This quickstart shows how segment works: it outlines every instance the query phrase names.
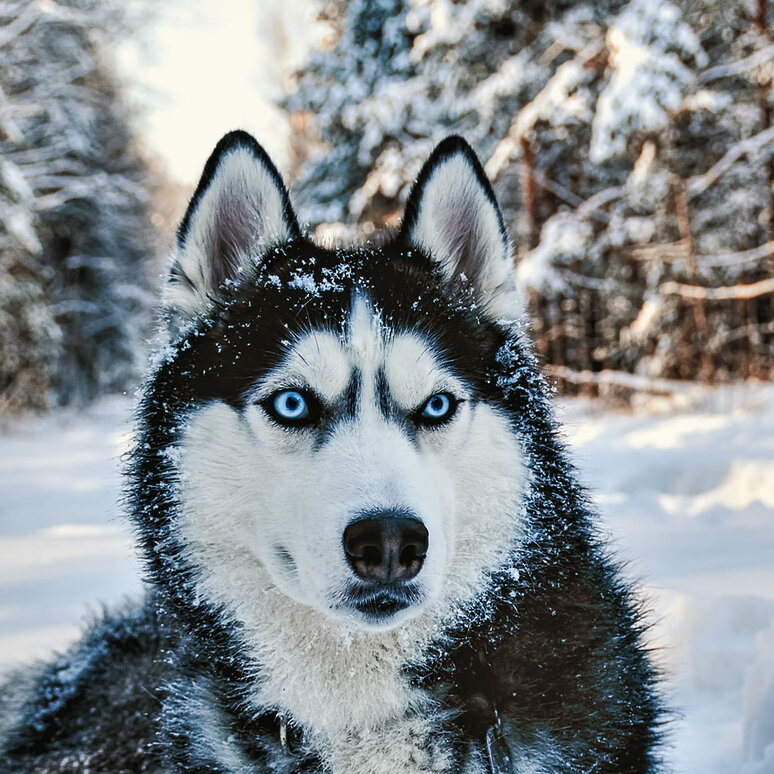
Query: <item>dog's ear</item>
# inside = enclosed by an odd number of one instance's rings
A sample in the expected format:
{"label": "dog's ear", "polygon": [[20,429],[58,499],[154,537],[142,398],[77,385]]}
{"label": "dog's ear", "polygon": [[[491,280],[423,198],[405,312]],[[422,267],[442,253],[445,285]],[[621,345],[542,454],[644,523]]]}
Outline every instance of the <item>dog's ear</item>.
{"label": "dog's ear", "polygon": [[276,244],[301,237],[300,230],[280,174],[260,144],[245,131],[233,131],[222,138],[207,161],[201,178],[177,232],[177,243],[164,301],[171,323],[181,323],[205,312],[221,287],[258,262],[267,249]]}
{"label": "dog's ear", "polygon": [[404,245],[419,247],[440,264],[449,279],[472,284],[480,307],[492,319],[515,319],[520,315],[521,307],[515,284],[515,274],[509,241],[503,218],[490,184],[480,163],[471,147],[461,137],[451,136],[439,143],[425,164],[410,194],[399,238]]}

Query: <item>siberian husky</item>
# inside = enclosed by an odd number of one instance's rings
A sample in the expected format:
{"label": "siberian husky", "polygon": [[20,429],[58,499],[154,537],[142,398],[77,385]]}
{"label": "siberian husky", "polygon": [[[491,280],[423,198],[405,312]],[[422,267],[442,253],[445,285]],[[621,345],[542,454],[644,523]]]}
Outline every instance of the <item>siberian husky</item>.
{"label": "siberian husky", "polygon": [[525,340],[508,236],[490,185],[473,151],[454,136],[437,146],[412,189],[400,231],[379,245],[328,249],[303,235],[281,178],[263,149],[245,132],[224,136],[208,161],[181,225],[165,298],[169,335],[143,390],[128,482],[130,514],[146,566],[147,597],[94,623],[74,647],[51,662],[15,674],[1,691],[0,756],[4,772],[37,774],[149,772],[385,774],[632,774],[659,771],[658,744],[661,709],[635,600],[596,532],[593,513],[557,434],[546,388]]}

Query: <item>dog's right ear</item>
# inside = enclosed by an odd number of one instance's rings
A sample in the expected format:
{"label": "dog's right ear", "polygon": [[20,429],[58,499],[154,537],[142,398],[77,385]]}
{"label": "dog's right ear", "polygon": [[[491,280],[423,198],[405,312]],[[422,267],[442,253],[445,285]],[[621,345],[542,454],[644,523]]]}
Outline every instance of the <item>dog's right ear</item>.
{"label": "dog's right ear", "polygon": [[279,243],[300,238],[301,233],[280,174],[260,144],[248,133],[234,130],[222,138],[207,161],[202,176],[178,230],[173,262],[163,302],[171,325],[180,325],[206,312],[222,286],[237,280],[244,271],[257,264],[267,249]]}

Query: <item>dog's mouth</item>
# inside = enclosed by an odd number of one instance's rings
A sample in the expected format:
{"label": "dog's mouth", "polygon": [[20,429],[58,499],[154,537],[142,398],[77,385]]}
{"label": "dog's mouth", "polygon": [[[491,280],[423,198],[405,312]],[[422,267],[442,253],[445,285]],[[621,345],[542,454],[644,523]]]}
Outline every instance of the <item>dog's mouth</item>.
{"label": "dog's mouth", "polygon": [[357,611],[368,620],[375,623],[385,622],[400,612],[422,601],[423,596],[416,584],[391,584],[369,583],[352,585],[347,590],[345,597],[346,603]]}

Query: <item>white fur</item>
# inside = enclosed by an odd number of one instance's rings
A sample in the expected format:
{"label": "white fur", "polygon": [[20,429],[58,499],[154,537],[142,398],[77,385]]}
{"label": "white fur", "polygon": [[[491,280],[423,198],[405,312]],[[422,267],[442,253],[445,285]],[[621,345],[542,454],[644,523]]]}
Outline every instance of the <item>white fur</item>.
{"label": "white fur", "polygon": [[255,394],[255,401],[260,400],[283,388],[294,386],[313,385],[321,397],[332,402],[342,393],[349,383],[352,372],[351,359],[343,349],[338,336],[330,331],[316,330],[301,336],[292,346],[286,356],[282,369],[271,374],[258,385]]}
{"label": "white fur", "polygon": [[248,148],[236,146],[223,156],[208,187],[196,205],[183,246],[176,248],[173,259],[191,283],[180,282],[173,276],[165,289],[164,302],[166,307],[185,319],[205,313],[211,304],[211,297],[218,289],[212,271],[213,256],[218,243],[224,240],[229,243],[236,259],[238,272],[244,271],[266,248],[291,238],[291,230],[284,214],[282,193],[274,178],[261,161]]}
{"label": "white fur", "polygon": [[384,360],[385,375],[390,388],[392,397],[399,406],[407,411],[415,409],[429,396],[435,393],[444,391],[463,397],[467,392],[459,381],[449,375],[448,371],[441,369],[427,342],[414,336],[402,335],[390,341],[387,345]]}
{"label": "white fur", "polygon": [[[358,368],[364,386],[357,420],[342,422],[322,447],[314,450],[308,434],[278,428],[257,404],[241,413],[219,401],[205,406],[189,418],[179,452],[181,514],[177,528],[198,569],[198,592],[243,625],[245,643],[262,667],[254,704],[290,714],[326,753],[333,774],[445,771],[442,764],[407,764],[436,743],[426,738],[435,724],[426,720],[436,711],[428,697],[407,685],[400,672],[405,663],[418,660],[442,621],[480,590],[486,570],[497,566],[522,529],[520,506],[526,476],[520,448],[506,418],[488,405],[463,403],[450,425],[422,432],[418,447],[379,412],[374,391],[377,369],[383,368],[391,394],[400,406],[413,409],[439,389],[467,398],[464,386],[442,366],[428,342],[409,334],[392,335],[365,298],[356,302],[348,329],[338,336],[328,331],[310,331],[291,344],[283,363],[254,389],[259,397],[283,386],[306,387],[327,398],[335,398]],[[353,516],[366,509],[407,508],[424,520],[430,536],[427,559],[418,577],[425,601],[403,612],[390,628],[375,630],[341,603],[344,586],[352,576],[342,549],[342,532]],[[278,545],[293,558],[291,566],[275,550]]]}
{"label": "white fur", "polygon": [[515,272],[509,243],[501,232],[496,206],[487,196],[466,157],[461,152],[441,159],[419,192],[419,203],[417,217],[409,236],[419,246],[440,262],[449,277],[459,274],[461,256],[471,255],[475,265],[468,270],[473,275],[466,278],[473,284],[479,304],[492,319],[514,320],[521,316],[522,310],[515,283]]}
{"label": "white fur", "polygon": [[332,771],[353,774],[446,774],[452,771],[462,774],[485,774],[478,753],[469,750],[463,769],[456,766],[451,754],[452,740],[441,731],[445,726],[443,714],[430,711],[424,716],[409,715],[395,719],[376,728],[359,729],[347,736],[339,739],[337,744],[330,748],[328,762]]}

